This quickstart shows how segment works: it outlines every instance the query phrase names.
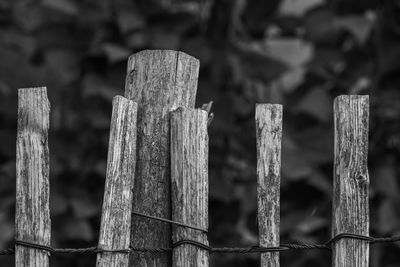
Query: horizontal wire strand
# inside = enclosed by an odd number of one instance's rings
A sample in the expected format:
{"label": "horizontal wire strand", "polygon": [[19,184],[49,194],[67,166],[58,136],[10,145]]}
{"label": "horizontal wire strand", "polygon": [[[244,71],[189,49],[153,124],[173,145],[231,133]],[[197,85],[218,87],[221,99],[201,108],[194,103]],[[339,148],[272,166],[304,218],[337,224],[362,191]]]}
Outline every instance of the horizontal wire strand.
{"label": "horizontal wire strand", "polygon": [[[244,247],[212,247],[197,241],[191,240],[182,240],[173,244],[171,248],[157,248],[135,247],[129,247],[129,249],[105,249],[96,247],[78,248],[55,248],[30,242],[19,240],[15,240],[15,245],[27,247],[46,251],[52,254],[86,254],[109,253],[133,253],[137,252],[152,253],[159,253],[170,252],[176,247],[184,245],[192,245],[205,250],[211,253],[236,253],[240,254],[257,253],[280,252],[290,250],[308,250],[312,249],[331,250],[331,246],[340,240],[345,239],[361,240],[371,244],[397,242],[400,241],[400,236],[388,237],[373,237],[355,234],[342,233],[322,244],[315,243],[317,244],[299,242],[293,243],[282,244],[276,247],[262,247],[258,246]],[[12,248],[8,248],[0,251],[0,256],[5,255],[12,255],[16,251]]]}
{"label": "horizontal wire strand", "polygon": [[[131,246],[127,249],[106,249],[97,247],[77,248],[55,248],[48,246],[22,240],[15,240],[14,246],[22,246],[42,250],[52,254],[87,254],[110,253],[133,253],[137,252],[150,253],[161,253],[170,252],[176,247],[184,245],[192,245],[207,251],[210,253],[238,253],[242,254],[255,253],[259,253],[280,252],[290,250],[308,250],[312,249],[331,250],[332,245],[340,240],[345,239],[359,240],[367,242],[370,244],[400,242],[400,236],[386,237],[373,237],[355,234],[346,233],[342,233],[335,236],[326,242],[321,244],[315,243],[306,243],[298,241],[291,243],[284,243],[279,246],[273,247],[262,247],[258,246],[244,247],[213,247],[194,240],[181,240],[172,244],[172,248],[135,247]],[[154,216],[142,214],[137,212],[132,212],[132,214],[154,220],[200,231],[207,234],[207,230],[194,226]],[[0,251],[0,256],[7,255],[12,255],[16,252],[14,248],[8,248]]]}
{"label": "horizontal wire strand", "polygon": [[195,230],[202,231],[200,232],[208,233],[208,230],[199,227],[186,224],[163,218],[158,217],[154,216],[148,215],[141,213],[133,211],[132,214],[138,216],[150,219],[155,220],[166,223],[171,224],[178,226],[189,228]]}

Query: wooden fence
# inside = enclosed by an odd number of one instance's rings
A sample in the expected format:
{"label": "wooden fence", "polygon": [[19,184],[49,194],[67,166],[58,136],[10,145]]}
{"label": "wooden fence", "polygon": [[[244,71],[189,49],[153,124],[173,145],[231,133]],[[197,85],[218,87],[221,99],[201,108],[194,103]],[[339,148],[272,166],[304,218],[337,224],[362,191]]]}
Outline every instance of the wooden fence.
{"label": "wooden fence", "polygon": [[[207,233],[190,228],[167,224],[141,216],[131,216],[133,212],[164,218],[204,229],[208,229],[208,156],[207,111],[194,108],[199,66],[198,60],[182,52],[164,50],[160,51],[142,51],[130,57],[128,63],[125,97],[116,96],[113,102],[104,197],[98,246],[101,250],[97,255],[97,266],[149,266],[158,267],[181,266],[209,266],[209,250],[187,243],[174,247],[172,253],[142,253],[129,251],[130,247],[159,248],[169,248],[174,243],[184,240],[193,240],[208,246]],[[48,138],[50,107],[45,88],[18,89],[18,117],[16,175],[16,239],[45,246],[50,246],[51,223],[49,213],[49,157]],[[335,139],[332,236],[347,233],[367,236],[369,232],[368,191],[369,180],[367,166],[369,105],[367,96],[348,95],[337,97],[334,102]],[[283,109],[281,105],[267,104],[256,104],[255,111],[257,150],[258,204],[259,247],[279,247],[282,119]],[[367,267],[369,258],[369,243],[365,240],[343,238],[333,243],[332,263],[336,267]],[[46,250],[17,243],[15,249],[15,266],[49,266],[50,253]],[[279,267],[279,252],[261,253],[261,266]]]}

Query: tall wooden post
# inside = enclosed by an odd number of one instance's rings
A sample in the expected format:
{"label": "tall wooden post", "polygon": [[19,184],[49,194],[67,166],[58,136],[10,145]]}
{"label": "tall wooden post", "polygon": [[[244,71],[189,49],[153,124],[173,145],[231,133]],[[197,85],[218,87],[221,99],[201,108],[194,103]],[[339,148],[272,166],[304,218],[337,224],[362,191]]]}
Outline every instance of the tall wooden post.
{"label": "tall wooden post", "polygon": [[[204,229],[208,229],[208,142],[207,125],[208,115],[206,111],[198,109],[179,108],[171,114],[171,174],[172,184],[171,188],[172,198],[172,219],[176,221]],[[205,267],[209,267],[209,252],[201,248],[188,244],[184,244],[173,249],[173,259],[172,266],[177,267],[190,266]],[[173,241],[176,242],[183,240],[193,240],[208,245],[207,234],[200,231],[178,226],[173,226]]]}
{"label": "tall wooden post", "polygon": [[[369,101],[368,96],[348,95],[344,95],[336,98],[334,104],[335,146],[333,194],[333,236],[343,233],[369,235],[369,218],[368,195],[369,176],[367,166],[368,142],[369,106]],[[368,267],[369,263],[369,245],[367,241],[350,239],[342,239],[333,244],[333,267]]]}
{"label": "tall wooden post", "polygon": [[[110,130],[107,170],[101,222],[99,242],[98,247],[107,250],[128,250],[130,243],[130,234],[133,186],[135,175],[135,169],[136,155],[136,136],[137,104],[121,96],[116,96],[113,100],[113,107]],[[120,266],[118,267],[129,266],[129,254],[125,253],[106,253],[97,254],[97,267]]]}
{"label": "tall wooden post", "polygon": [[[167,218],[171,218],[170,171],[170,124],[169,115],[170,111],[180,106],[189,107],[194,107],[197,85],[199,66],[198,60],[184,53],[170,50],[147,50],[135,54],[130,57],[128,63],[125,96],[138,103],[138,116],[137,155],[135,187],[133,201],[133,210],[144,214]],[[131,245],[138,247],[171,247],[171,227],[167,224],[144,218],[135,216],[132,218]],[[130,262],[131,266],[162,267],[168,267],[172,256],[165,253],[156,254],[142,253],[133,253]]]}
{"label": "tall wooden post", "polygon": [[[15,228],[17,240],[25,241],[47,246],[50,245],[51,224],[49,210],[49,160],[48,137],[50,106],[47,96],[47,91],[45,87],[40,88],[35,88],[19,89],[18,94],[18,116],[16,170],[16,209]],[[49,266],[49,253],[44,250],[16,245],[15,250],[15,262],[16,267],[45,267]]]}
{"label": "tall wooden post", "polygon": [[[281,151],[282,129],[282,106],[270,104],[258,104],[256,107],[256,127],[257,149],[257,173],[258,181],[257,185],[258,199],[258,218],[260,247],[276,247],[280,245],[279,229],[280,225],[280,189],[281,167]],[[261,267],[279,267],[279,252],[273,252],[269,253],[263,253],[261,256]]]}

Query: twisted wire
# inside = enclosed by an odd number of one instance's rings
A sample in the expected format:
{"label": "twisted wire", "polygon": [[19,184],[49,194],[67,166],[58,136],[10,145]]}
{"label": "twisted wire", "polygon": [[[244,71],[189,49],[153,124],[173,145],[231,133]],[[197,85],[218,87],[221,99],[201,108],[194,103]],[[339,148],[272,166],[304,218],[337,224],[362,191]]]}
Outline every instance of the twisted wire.
{"label": "twisted wire", "polygon": [[[23,240],[15,240],[14,246],[21,246],[40,250],[48,252],[50,254],[77,254],[82,255],[87,254],[110,253],[134,253],[138,252],[147,253],[166,253],[170,252],[175,248],[184,245],[190,245],[207,251],[210,253],[238,253],[242,254],[253,253],[261,253],[280,252],[290,250],[308,250],[312,249],[331,250],[334,244],[343,239],[359,240],[367,242],[370,244],[385,243],[391,243],[400,241],[400,236],[386,237],[372,237],[363,235],[347,233],[341,233],[322,244],[314,243],[307,243],[299,241],[291,243],[283,243],[278,246],[266,247],[255,246],[245,247],[213,247],[194,240],[181,240],[172,244],[172,247],[168,248],[158,247],[135,247],[131,246],[127,249],[107,249],[99,247],[73,248],[56,248],[49,246]],[[142,214],[137,212],[132,212],[132,214],[154,220],[200,231],[207,234],[207,230],[202,228],[154,216]],[[9,255],[13,255],[15,252],[15,248],[7,248],[0,251],[0,256]]]}
{"label": "twisted wire", "polygon": [[[330,250],[334,244],[340,240],[345,239],[359,240],[367,242],[370,244],[400,242],[400,236],[386,237],[373,237],[355,234],[343,233],[337,235],[323,244],[313,243],[304,243],[299,241],[292,243],[284,243],[279,246],[273,247],[262,247],[258,246],[244,247],[213,247],[194,240],[183,240],[173,243],[171,248],[130,247],[127,249],[106,249],[97,247],[77,248],[54,248],[50,246],[43,245],[21,240],[15,240],[15,246],[22,246],[45,251],[51,254],[77,254],[81,255],[86,254],[111,253],[133,253],[137,252],[150,253],[163,253],[170,252],[175,248],[184,245],[191,245],[207,251],[210,253],[236,253],[240,254],[257,253],[282,252],[288,250],[308,250],[313,249]],[[0,256],[7,255],[13,255],[15,252],[14,248],[8,248],[0,251]]]}
{"label": "twisted wire", "polygon": [[191,229],[200,231],[204,233],[208,233],[208,230],[195,226],[194,226],[187,224],[167,219],[149,215],[133,211],[132,210],[132,214],[138,216],[150,219],[155,220],[166,223]]}

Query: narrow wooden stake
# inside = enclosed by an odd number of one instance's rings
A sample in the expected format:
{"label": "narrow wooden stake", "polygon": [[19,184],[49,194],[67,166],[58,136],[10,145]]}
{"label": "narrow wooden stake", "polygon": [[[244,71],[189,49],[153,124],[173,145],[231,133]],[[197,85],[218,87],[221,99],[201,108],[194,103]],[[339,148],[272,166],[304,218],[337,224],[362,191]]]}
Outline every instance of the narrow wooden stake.
{"label": "narrow wooden stake", "polygon": [[[208,228],[208,139],[207,128],[208,114],[205,110],[197,109],[179,108],[171,114],[171,174],[172,184],[171,188],[172,200],[172,220],[206,229]],[[177,267],[190,266],[209,267],[209,252],[195,246],[184,244],[173,249],[173,262],[172,266]],[[183,240],[193,240],[208,245],[207,235],[203,232],[178,226],[173,226],[173,242],[177,242]]]}
{"label": "narrow wooden stake", "polygon": [[[347,233],[365,235],[369,235],[369,217],[368,192],[369,178],[367,166],[368,140],[369,101],[368,96],[344,95],[336,98],[334,104],[335,144],[334,172],[333,193],[333,236],[343,233]],[[367,241],[348,239],[343,239],[333,244],[333,267],[368,267],[369,261],[369,245]]]}
{"label": "narrow wooden stake", "polygon": [[[108,159],[106,180],[103,204],[99,242],[98,247],[107,250],[128,250],[130,243],[130,235],[133,187],[135,174],[136,150],[136,144],[137,104],[121,96],[116,96],[113,100],[113,108],[111,122],[108,155]],[[97,255],[97,267],[116,266],[124,267],[129,265],[129,254],[125,253],[101,253]]]}
{"label": "narrow wooden stake", "polygon": [[[125,96],[138,103],[138,124],[136,173],[133,210],[137,212],[169,219],[171,218],[170,171],[170,127],[169,112],[179,106],[194,107],[196,93],[199,64],[198,60],[184,53],[170,50],[146,50],[133,55],[129,59],[128,63]],[[171,247],[171,229],[170,225],[142,217],[134,216],[132,220],[131,241],[132,246],[151,247]],[[169,267],[171,260],[171,255],[164,253],[153,254],[149,253],[133,253],[129,264],[133,266],[160,267]]]}
{"label": "narrow wooden stake", "polygon": [[[258,218],[260,247],[275,247],[280,245],[279,229],[280,225],[280,190],[281,168],[281,151],[282,129],[282,106],[269,104],[257,104],[255,117],[256,121],[257,154],[258,198]],[[261,267],[279,267],[279,252],[274,252],[270,253],[265,253],[261,254]]]}
{"label": "narrow wooden stake", "polygon": [[[47,91],[45,87],[40,88],[18,89],[18,112],[16,168],[16,214],[15,223],[16,227],[15,231],[16,239],[31,242],[42,245],[49,246],[50,244],[51,224],[49,210],[49,160],[48,137],[50,106],[47,96]],[[16,245],[15,248],[15,259],[16,267],[45,267],[49,265],[49,253],[43,250]]]}

